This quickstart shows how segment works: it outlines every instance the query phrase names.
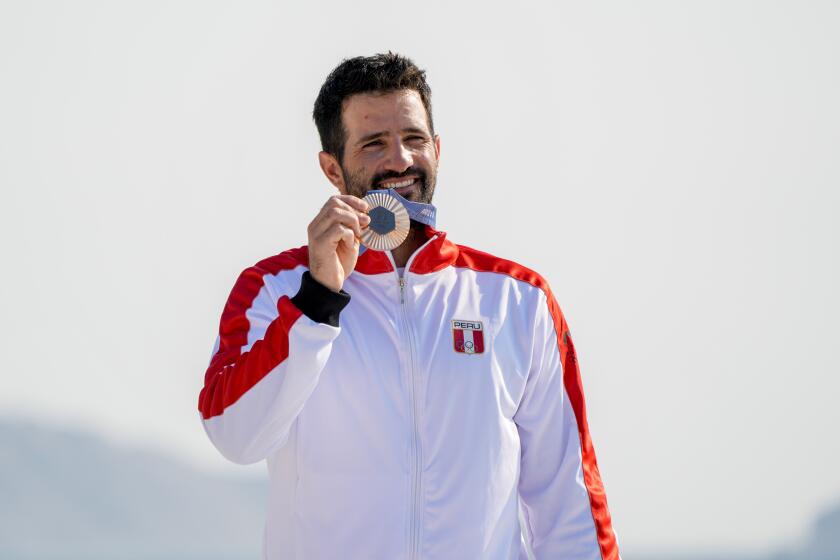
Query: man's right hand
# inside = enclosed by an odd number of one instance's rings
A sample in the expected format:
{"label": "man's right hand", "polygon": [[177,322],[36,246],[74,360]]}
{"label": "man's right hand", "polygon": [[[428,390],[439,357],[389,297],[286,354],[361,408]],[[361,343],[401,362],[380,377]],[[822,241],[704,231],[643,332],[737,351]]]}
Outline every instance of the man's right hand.
{"label": "man's right hand", "polygon": [[312,278],[331,290],[338,292],[342,289],[344,282],[353,270],[357,261],[362,228],[369,224],[370,218],[366,213],[369,207],[365,201],[352,195],[336,195],[331,197],[308,226],[309,267]]}

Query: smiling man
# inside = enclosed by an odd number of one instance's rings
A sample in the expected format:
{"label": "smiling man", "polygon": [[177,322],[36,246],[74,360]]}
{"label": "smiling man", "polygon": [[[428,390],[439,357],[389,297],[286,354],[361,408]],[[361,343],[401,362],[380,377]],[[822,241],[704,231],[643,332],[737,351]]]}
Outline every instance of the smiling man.
{"label": "smiling man", "polygon": [[[619,554],[587,424],[580,375],[568,327],[547,283],[538,274],[515,263],[452,242],[435,227],[433,202],[441,140],[434,132],[430,91],[423,72],[405,57],[390,53],[344,60],[327,78],[315,103],[314,116],[321,139],[320,167],[339,194],[331,196],[308,226],[308,245],[267,258],[241,273],[223,310],[218,339],[199,399],[199,408],[207,434],[223,455],[240,464],[267,460],[272,485],[263,554],[269,559],[520,559],[618,559]],[[401,211],[412,217],[402,242],[389,251],[362,247],[359,240],[383,224],[392,229]],[[385,206],[370,208],[375,200],[385,200]]]}

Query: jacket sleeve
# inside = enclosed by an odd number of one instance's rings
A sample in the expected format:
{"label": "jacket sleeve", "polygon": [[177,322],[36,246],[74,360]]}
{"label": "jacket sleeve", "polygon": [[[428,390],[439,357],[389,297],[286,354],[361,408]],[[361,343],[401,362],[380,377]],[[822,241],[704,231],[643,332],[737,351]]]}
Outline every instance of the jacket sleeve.
{"label": "jacket sleeve", "polygon": [[340,332],[338,316],[351,297],[344,292],[336,293],[316,282],[306,270],[300,278],[300,288],[294,297],[273,295],[264,283],[266,272],[257,266],[242,272],[229,297],[221,320],[217,348],[206,371],[204,386],[199,397],[199,409],[206,433],[222,454],[233,462],[247,464],[263,460],[286,441],[290,428],[318,383],[319,377],[331,352],[332,344]]}
{"label": "jacket sleeve", "polygon": [[519,432],[521,445],[521,468],[519,492],[525,526],[524,537],[536,560],[567,558],[578,560],[616,560],[620,558],[603,487],[587,425],[582,387],[574,349],[565,320],[550,291],[546,289],[544,302],[537,309],[533,335],[533,352],[524,394],[514,418]]}

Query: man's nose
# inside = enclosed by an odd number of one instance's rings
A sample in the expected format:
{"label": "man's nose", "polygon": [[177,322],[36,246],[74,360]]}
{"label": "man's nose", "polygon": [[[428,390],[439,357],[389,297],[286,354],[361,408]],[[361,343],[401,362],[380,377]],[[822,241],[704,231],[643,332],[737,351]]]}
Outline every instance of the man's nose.
{"label": "man's nose", "polygon": [[398,141],[392,145],[386,165],[389,169],[400,173],[412,166],[413,160],[411,152],[402,142]]}

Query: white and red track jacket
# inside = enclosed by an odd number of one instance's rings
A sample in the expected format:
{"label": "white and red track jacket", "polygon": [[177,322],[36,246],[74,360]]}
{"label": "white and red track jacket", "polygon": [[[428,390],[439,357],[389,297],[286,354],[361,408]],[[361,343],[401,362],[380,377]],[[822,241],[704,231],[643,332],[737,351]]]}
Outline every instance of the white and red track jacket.
{"label": "white and red track jacket", "polygon": [[[526,545],[538,560],[619,559],[618,549],[588,427],[579,371],[567,325],[546,282],[535,271],[449,241],[443,233],[427,228],[430,238],[409,260],[401,280],[389,253],[365,251],[339,294],[310,279],[306,247],[274,255],[241,273],[222,314],[219,339],[198,402],[206,433],[224,456],[239,464],[267,460],[271,486],[263,556],[268,559],[381,559],[502,560],[526,558]],[[520,528],[520,503],[525,526]]]}

